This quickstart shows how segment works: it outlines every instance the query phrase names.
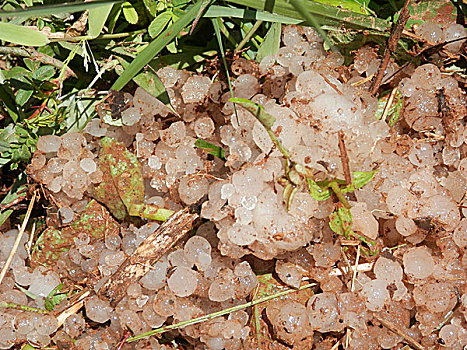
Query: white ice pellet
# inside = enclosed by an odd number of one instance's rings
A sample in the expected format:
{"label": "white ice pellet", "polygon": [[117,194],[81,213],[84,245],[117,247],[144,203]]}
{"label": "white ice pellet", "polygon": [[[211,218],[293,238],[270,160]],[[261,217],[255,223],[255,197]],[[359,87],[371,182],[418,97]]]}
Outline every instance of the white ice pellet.
{"label": "white ice pellet", "polygon": [[123,125],[127,126],[131,126],[137,123],[141,118],[141,116],[139,108],[131,107],[121,112],[121,116]]}
{"label": "white ice pellet", "polygon": [[208,117],[203,117],[199,119],[197,119],[194,123],[194,130],[197,137],[205,139],[211,137],[215,129],[215,127],[214,123],[212,119]]}
{"label": "white ice pellet", "polygon": [[375,279],[365,284],[361,292],[362,296],[366,299],[366,305],[370,311],[377,311],[381,310],[384,306],[385,302],[389,299],[389,292],[387,289],[387,281],[379,279]]}
{"label": "white ice pellet", "polygon": [[185,244],[184,249],[184,255],[187,261],[191,262],[198,265],[209,265],[211,262],[211,245],[207,239],[203,237],[195,235],[188,240]]}
{"label": "white ice pellet", "polygon": [[444,37],[443,32],[439,24],[432,22],[427,22],[429,21],[421,23],[418,27],[415,28],[415,33],[422,38],[433,43],[438,43],[444,40]]}
{"label": "white ice pellet", "polygon": [[111,315],[112,308],[107,303],[100,299],[96,296],[92,296],[85,301],[86,316],[93,321],[99,323],[104,323],[110,319]]}
{"label": "white ice pellet", "polygon": [[34,276],[35,277],[28,289],[28,291],[36,295],[45,297],[56,287],[60,284],[60,278],[56,272],[51,271],[44,275],[39,273]]}
{"label": "white ice pellet", "polygon": [[[455,54],[459,51],[463,44],[466,40],[467,32],[464,26],[460,24],[451,24],[444,29],[444,38],[446,42],[454,41],[449,43],[444,46],[448,51]],[[455,41],[456,39],[460,39],[463,38],[465,39]]]}
{"label": "white ice pellet", "polygon": [[186,297],[191,295],[196,289],[198,283],[198,279],[195,271],[194,270],[181,266],[175,269],[171,276],[167,279],[167,283],[170,290],[176,295],[180,297]]}
{"label": "white ice pellet", "polygon": [[222,185],[221,190],[221,199],[227,200],[235,191],[235,187],[230,183],[225,183],[227,184]]}
{"label": "white ice pellet", "polygon": [[158,170],[161,168],[162,164],[158,156],[153,155],[148,158],[148,165],[151,169]]}
{"label": "white ice pellet", "polygon": [[85,159],[81,159],[80,164],[81,169],[85,171],[87,173],[92,173],[96,171],[97,167],[96,163],[93,159],[89,158],[83,158]]}
{"label": "white ice pellet", "polygon": [[404,270],[407,275],[412,278],[420,279],[424,279],[428,277],[433,273],[434,267],[434,261],[430,253],[426,247],[416,247],[409,250],[404,254],[403,258]]}
{"label": "white ice pellet", "polygon": [[191,76],[186,82],[181,89],[181,93],[184,103],[188,104],[189,103],[199,103],[208,94],[209,88],[211,85],[211,81],[208,77],[196,76]]}
{"label": "white ice pellet", "polygon": [[59,214],[62,221],[62,223],[66,224],[71,222],[73,220],[74,216],[74,212],[71,208],[67,207],[61,207],[58,211]]}
{"label": "white ice pellet", "polygon": [[61,138],[55,135],[44,135],[46,136],[40,136],[37,142],[37,149],[42,152],[47,153],[57,152],[59,149],[62,143]]}

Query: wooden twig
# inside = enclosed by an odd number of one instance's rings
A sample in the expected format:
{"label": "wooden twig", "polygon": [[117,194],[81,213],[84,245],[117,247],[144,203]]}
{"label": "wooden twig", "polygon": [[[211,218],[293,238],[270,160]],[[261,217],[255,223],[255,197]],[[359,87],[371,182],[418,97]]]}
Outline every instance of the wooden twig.
{"label": "wooden twig", "polygon": [[344,133],[340,130],[338,133],[338,141],[340,153],[341,160],[343,168],[344,173],[344,177],[347,184],[351,184],[352,180],[349,163],[349,159],[347,151],[345,145],[344,137]]}
{"label": "wooden twig", "polygon": [[115,307],[121,299],[125,296],[127,286],[143,276],[150,271],[150,267],[157,261],[187,233],[191,229],[193,222],[198,216],[195,214],[190,214],[188,207],[175,213],[166,221],[138,247],[132,255],[128,257],[98,292],[98,295],[108,298],[112,307]]}
{"label": "wooden twig", "polygon": [[411,336],[396,326],[392,323],[382,318],[375,314],[373,314],[373,317],[377,320],[384,326],[396,334],[402,337],[406,341],[414,348],[418,350],[425,350],[425,347],[424,347],[419,343]]}
{"label": "wooden twig", "polygon": [[8,270],[12,260],[18,248],[23,234],[25,230],[31,214],[36,198],[37,193],[35,192],[34,192],[30,202],[25,216],[21,227],[18,233],[15,241],[11,251],[0,273],[0,284],[1,284]]}
{"label": "wooden twig", "polygon": [[77,313],[83,306],[86,299],[90,294],[90,291],[85,291],[80,297],[76,303],[72,305],[61,313],[61,314],[57,316],[58,326],[59,329],[64,323],[67,318],[72,315]]}
{"label": "wooden twig", "polygon": [[396,52],[398,42],[401,36],[408,19],[410,15],[408,7],[410,3],[410,0],[406,0],[404,5],[401,11],[398,19],[396,23],[392,27],[390,36],[388,40],[387,45],[384,51],[384,55],[374,79],[371,84],[370,89],[370,94],[375,95],[381,85],[383,80],[384,74],[389,63],[391,55]]}

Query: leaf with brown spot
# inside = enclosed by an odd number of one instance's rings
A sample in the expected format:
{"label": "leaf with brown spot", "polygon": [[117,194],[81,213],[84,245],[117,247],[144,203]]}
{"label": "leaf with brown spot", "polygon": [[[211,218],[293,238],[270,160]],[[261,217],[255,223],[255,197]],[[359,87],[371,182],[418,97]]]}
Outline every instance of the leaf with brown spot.
{"label": "leaf with brown spot", "polygon": [[70,225],[60,230],[49,226],[38,238],[31,254],[31,267],[42,265],[47,266],[56,262],[59,258],[60,254],[69,250],[73,243],[74,238],[79,234],[84,232],[91,237],[91,242],[111,234],[119,234],[119,224],[115,221],[106,208],[94,200],[90,200],[84,211],[80,214],[79,218]]}

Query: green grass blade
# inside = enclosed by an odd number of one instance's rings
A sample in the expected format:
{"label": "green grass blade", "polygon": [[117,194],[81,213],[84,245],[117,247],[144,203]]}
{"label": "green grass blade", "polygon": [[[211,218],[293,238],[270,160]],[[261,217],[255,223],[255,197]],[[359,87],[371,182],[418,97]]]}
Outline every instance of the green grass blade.
{"label": "green grass blade", "polygon": [[261,44],[257,52],[256,61],[261,62],[266,56],[273,55],[279,50],[281,39],[281,23],[275,21],[271,26],[266,35],[264,40]]}
{"label": "green grass blade", "polygon": [[[386,32],[390,27],[391,23],[385,20],[353,12],[332,6],[316,3],[311,0],[307,0],[303,2],[308,11],[317,17],[321,25],[344,25],[350,28],[362,29],[363,28],[370,29],[382,32]],[[259,10],[265,10],[266,8],[271,12],[280,15],[298,19],[302,19],[301,14],[294,8],[292,4],[285,0],[277,0],[273,2],[269,0],[224,0],[228,3],[246,6]]]}
{"label": "green grass blade", "polygon": [[47,37],[43,34],[30,28],[25,27],[8,23],[0,23],[0,39],[5,41],[20,45],[29,46],[42,46],[46,45],[49,41]]}
{"label": "green grass blade", "polygon": [[105,4],[102,6],[93,8],[89,10],[89,15],[88,19],[89,29],[88,34],[93,38],[97,37],[101,32],[108,17],[113,6],[113,4]]}
{"label": "green grass blade", "polygon": [[179,34],[181,30],[194,20],[202,4],[202,0],[198,0],[194,6],[190,8],[187,12],[169,27],[165,30],[155,39],[140,53],[138,55],[112,86],[111,89],[119,91],[132,79],[138,74],[143,67],[147,64],[167,45]]}
{"label": "green grass blade", "polygon": [[284,24],[297,24],[303,22],[298,19],[280,15],[276,14],[269,13],[259,10],[245,9],[228,7],[224,6],[215,5],[211,5],[208,9],[204,15],[204,17],[208,18],[217,17],[240,18],[246,20],[260,20],[268,22],[278,22]]}
{"label": "green grass blade", "polygon": [[[225,56],[222,40],[222,37],[220,31],[220,26],[221,18],[214,18],[212,19],[211,19],[214,29],[216,37],[218,42],[219,48],[221,54],[224,67],[225,68],[228,85],[231,97],[233,98],[234,96],[233,94],[233,90],[230,77],[229,70]],[[236,108],[234,103],[234,107],[235,115],[238,122],[238,116]]]}
{"label": "green grass blade", "polygon": [[122,0],[99,0],[97,1],[81,2],[83,1],[76,2],[51,5],[35,6],[23,9],[11,11],[0,11],[0,18],[9,17],[46,17],[51,15],[55,15],[63,13],[70,13],[79,12],[97,7],[100,7],[106,4],[113,4],[122,2]]}

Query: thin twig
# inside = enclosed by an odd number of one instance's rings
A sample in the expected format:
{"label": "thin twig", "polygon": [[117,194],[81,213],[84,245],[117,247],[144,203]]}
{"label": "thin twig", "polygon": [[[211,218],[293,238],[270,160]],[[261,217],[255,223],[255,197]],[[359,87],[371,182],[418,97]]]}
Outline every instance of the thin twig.
{"label": "thin twig", "polygon": [[30,202],[25,216],[21,227],[18,233],[15,241],[9,256],[8,257],[4,265],[0,274],[0,286],[8,270],[12,260],[18,248],[23,234],[26,228],[28,222],[35,202],[36,196],[36,192],[34,192]]}
{"label": "thin twig", "polygon": [[85,293],[81,295],[77,302],[64,311],[59,315],[57,317],[58,324],[58,328],[60,328],[68,317],[78,312],[83,306],[86,298],[90,295],[90,291],[86,291]]}
{"label": "thin twig", "polygon": [[393,88],[387,101],[382,114],[381,119],[384,122],[388,114],[395,96],[397,92],[397,87]]}
{"label": "thin twig", "polygon": [[410,0],[406,0],[404,5],[401,11],[398,19],[394,26],[392,27],[390,36],[387,43],[382,60],[379,67],[374,79],[371,84],[370,89],[370,94],[375,95],[381,85],[383,80],[384,74],[388,65],[392,54],[396,52],[398,42],[401,36],[408,19],[409,19],[410,15],[408,7],[410,3]]}
{"label": "thin twig", "polygon": [[33,222],[33,224],[28,242],[26,245],[27,254],[30,262],[32,260],[31,253],[33,241],[35,234],[36,226],[36,222]]}
{"label": "thin twig", "polygon": [[342,130],[339,130],[338,135],[338,139],[340,154],[345,180],[347,184],[351,184],[352,180],[349,163],[349,159],[345,144],[344,136],[345,136]]}
{"label": "thin twig", "polygon": [[240,43],[237,46],[234,51],[235,52],[239,52],[243,47],[251,38],[264,21],[261,20],[257,20],[255,24],[253,26],[247,33]]}
{"label": "thin twig", "polygon": [[425,348],[412,337],[392,323],[382,318],[375,314],[374,313],[374,318],[378,320],[381,324],[393,332],[402,337],[414,348],[418,350],[425,350]]}

